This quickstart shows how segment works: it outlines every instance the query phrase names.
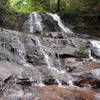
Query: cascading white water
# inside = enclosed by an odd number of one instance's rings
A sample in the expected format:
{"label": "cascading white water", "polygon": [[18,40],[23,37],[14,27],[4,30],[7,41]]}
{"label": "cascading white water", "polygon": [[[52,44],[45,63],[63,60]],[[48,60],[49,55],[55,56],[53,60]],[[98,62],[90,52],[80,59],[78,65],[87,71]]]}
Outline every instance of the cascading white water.
{"label": "cascading white water", "polygon": [[40,51],[41,51],[44,57],[46,63],[48,67],[48,68],[52,68],[51,67],[53,63],[52,60],[44,50],[39,38],[39,37],[36,36],[37,45],[40,47]]}
{"label": "cascading white water", "polygon": [[[90,42],[91,46],[91,50],[89,50],[89,58],[93,60],[94,61],[100,62],[99,60],[95,59],[92,55],[92,53],[96,56],[99,58],[100,58],[100,41],[95,40],[91,40]],[[92,52],[91,51],[92,49]]]}
{"label": "cascading white water", "polygon": [[91,61],[97,61],[92,57],[91,52],[91,50],[89,49],[88,53],[89,59],[93,60]]}
{"label": "cascading white water", "polygon": [[67,27],[65,27],[60,18],[57,14],[47,13],[48,15],[53,16],[51,17],[55,20],[53,21],[57,21],[60,28],[61,28],[62,32],[69,33],[74,33]]}
{"label": "cascading white water", "polygon": [[68,75],[68,86],[73,87],[74,87],[73,82],[73,77],[72,79],[71,75]]}
{"label": "cascading white water", "polygon": [[100,41],[95,40],[91,40],[90,42],[93,47],[100,49]]}
{"label": "cascading white water", "polygon": [[[73,86],[72,78],[71,75],[67,74],[64,70],[60,70],[60,71],[54,67],[53,62],[51,57],[49,57],[49,56],[45,51],[42,44],[41,43],[40,39],[38,39],[40,38],[36,36],[37,45],[40,47],[40,51],[41,51],[44,57],[44,59],[47,65],[47,68],[59,74],[65,74],[66,73],[68,77],[67,76],[68,80],[68,84],[69,86]],[[60,86],[61,88],[62,84],[57,78],[56,80],[58,84],[58,86]],[[43,83],[42,84],[43,86]]]}
{"label": "cascading white water", "polygon": [[44,49],[45,49],[43,45],[41,43],[40,38],[36,36],[37,45],[40,47],[40,51],[41,51],[44,57],[44,59],[49,69],[50,69],[57,72],[57,73],[64,74],[66,72],[63,70],[60,71],[54,67],[52,58],[50,57],[49,56],[45,51]]}
{"label": "cascading white water", "polygon": [[56,80],[57,82],[59,87],[62,87],[62,83],[57,79]]}
{"label": "cascading white water", "polygon": [[32,15],[34,14],[30,14],[28,22],[29,24],[29,31],[32,33],[34,29],[33,24],[33,19]]}
{"label": "cascading white water", "polygon": [[29,31],[32,33],[38,31],[42,31],[43,29],[41,16],[37,13],[35,12],[34,12],[30,14],[28,22],[29,24]]}
{"label": "cascading white water", "polygon": [[45,85],[42,81],[42,80],[41,76],[38,84],[35,83],[35,87],[36,86],[44,87]]}

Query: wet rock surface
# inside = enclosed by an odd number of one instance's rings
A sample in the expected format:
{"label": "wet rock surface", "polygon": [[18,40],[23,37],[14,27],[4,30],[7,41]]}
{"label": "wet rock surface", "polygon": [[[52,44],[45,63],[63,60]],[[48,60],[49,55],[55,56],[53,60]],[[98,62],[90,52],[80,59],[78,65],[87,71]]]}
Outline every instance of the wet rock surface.
{"label": "wet rock surface", "polygon": [[[92,39],[94,38],[90,36],[89,35],[86,39],[83,37],[70,35],[66,33],[66,34],[62,32],[63,33],[56,32],[58,33],[53,34],[53,32],[49,33],[49,32],[44,34],[42,33],[38,36],[35,34],[26,33],[9,30],[3,29],[1,29],[0,32],[0,94],[1,100],[45,100],[43,99],[50,100],[99,100],[100,98],[100,85],[99,87],[100,81],[100,66],[99,59],[98,57],[94,58],[93,54],[99,56],[99,46],[99,40],[97,37],[98,42],[96,42],[98,45],[94,46],[95,43],[91,46],[91,41],[96,41]],[[98,50],[93,50],[96,49]]]}
{"label": "wet rock surface", "polygon": [[84,89],[64,88],[54,86],[42,87],[35,86],[34,88],[34,86],[30,88],[31,87],[25,87],[21,88],[20,86],[16,86],[15,88],[13,85],[13,89],[10,89],[9,92],[8,90],[4,96],[1,96],[1,99],[6,100],[45,100],[43,99],[50,100],[96,100],[94,99],[99,100],[100,96],[100,94],[88,89],[89,90]]}
{"label": "wet rock surface", "polygon": [[25,67],[12,62],[2,61],[0,63],[0,79],[5,81],[7,79],[13,75],[13,74],[18,75],[22,73],[24,71]]}

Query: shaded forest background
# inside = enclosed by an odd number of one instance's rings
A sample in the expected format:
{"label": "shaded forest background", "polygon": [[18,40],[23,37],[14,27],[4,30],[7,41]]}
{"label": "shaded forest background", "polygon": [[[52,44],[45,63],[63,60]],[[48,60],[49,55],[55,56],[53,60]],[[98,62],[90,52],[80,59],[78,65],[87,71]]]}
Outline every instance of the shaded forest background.
{"label": "shaded forest background", "polygon": [[0,0],[0,25],[9,25],[14,26],[12,25],[16,24],[17,20],[20,16],[24,16],[34,11],[41,12],[47,12],[58,13],[61,17],[63,21],[64,21],[67,26],[68,24],[70,28],[77,32],[90,33],[90,34],[94,33],[98,35],[98,33],[100,30],[100,0]]}

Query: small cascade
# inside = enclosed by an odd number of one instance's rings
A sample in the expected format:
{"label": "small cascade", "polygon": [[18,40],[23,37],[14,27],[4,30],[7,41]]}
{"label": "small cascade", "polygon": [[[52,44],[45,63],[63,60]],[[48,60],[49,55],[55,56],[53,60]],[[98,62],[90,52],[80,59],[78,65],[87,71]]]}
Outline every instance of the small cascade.
{"label": "small cascade", "polygon": [[[64,70],[58,70],[57,68],[54,67],[53,59],[47,54],[46,50],[45,50],[46,48],[44,48],[44,46],[41,44],[40,38],[36,36],[37,45],[40,48],[40,50],[44,57],[44,59],[49,69],[53,71],[54,71],[60,74],[64,74],[65,72]],[[60,62],[59,62],[60,63]],[[60,64],[59,64],[60,65]]]}
{"label": "small cascade", "polygon": [[94,40],[92,40],[90,41],[92,46],[96,48],[100,49],[100,41]]}
{"label": "small cascade", "polygon": [[89,59],[90,60],[91,60],[95,62],[96,62],[96,59],[93,58],[91,54],[91,49],[89,49],[89,55],[88,53]]}
{"label": "small cascade", "polygon": [[70,78],[68,81],[68,86],[73,87],[74,86],[72,80]]}
{"label": "small cascade", "polygon": [[43,30],[42,21],[41,17],[38,13],[34,12],[32,13],[31,13],[28,20],[29,28],[29,32],[33,33],[37,31],[39,32]]}
{"label": "small cascade", "polygon": [[35,86],[39,86],[42,87],[46,85],[42,82],[42,78],[40,77],[38,84],[35,84]]}
{"label": "small cascade", "polygon": [[[52,58],[48,55],[44,49],[42,44],[39,38],[39,37],[36,36],[37,46],[41,47],[40,48],[40,50],[44,57],[44,59],[47,65],[47,68],[54,72],[56,72],[58,74],[62,74],[66,73],[68,77],[67,76],[68,80],[68,86],[73,86],[72,78],[70,74],[68,74],[63,70],[59,70],[56,68],[54,66]],[[58,84],[58,86],[60,86],[61,88],[62,84],[57,78],[56,80]],[[42,80],[39,85],[41,86],[45,86],[44,85],[42,82]]]}
{"label": "small cascade", "polygon": [[51,68],[53,64],[53,62],[51,58],[49,56],[45,51],[43,48],[43,47],[40,41],[39,37],[36,37],[37,44],[40,48],[40,50],[42,53],[44,57],[46,63],[49,69],[50,68]]}
{"label": "small cascade", "polygon": [[95,40],[91,40],[90,42],[91,46],[90,44],[91,48],[91,50],[89,50],[89,58],[94,61],[96,62],[100,62],[99,60],[100,58],[100,41]]}
{"label": "small cascade", "polygon": [[62,87],[62,83],[57,79],[56,80],[57,82],[59,87]]}
{"label": "small cascade", "polygon": [[60,28],[61,28],[62,32],[69,33],[74,33],[67,27],[65,27],[60,18],[57,14],[48,13],[48,15],[53,16],[51,17],[55,20],[53,21],[57,21]]}

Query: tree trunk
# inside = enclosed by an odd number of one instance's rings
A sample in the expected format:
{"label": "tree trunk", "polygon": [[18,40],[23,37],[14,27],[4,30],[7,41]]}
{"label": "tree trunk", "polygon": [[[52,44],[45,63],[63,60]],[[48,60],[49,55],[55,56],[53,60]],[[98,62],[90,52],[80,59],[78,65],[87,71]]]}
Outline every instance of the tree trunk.
{"label": "tree trunk", "polygon": [[57,12],[60,13],[60,0],[58,0],[57,3]]}
{"label": "tree trunk", "polygon": [[52,1],[51,0],[47,0],[47,4],[50,12],[52,9]]}
{"label": "tree trunk", "polygon": [[7,8],[10,2],[10,0],[7,0],[6,5]]}

